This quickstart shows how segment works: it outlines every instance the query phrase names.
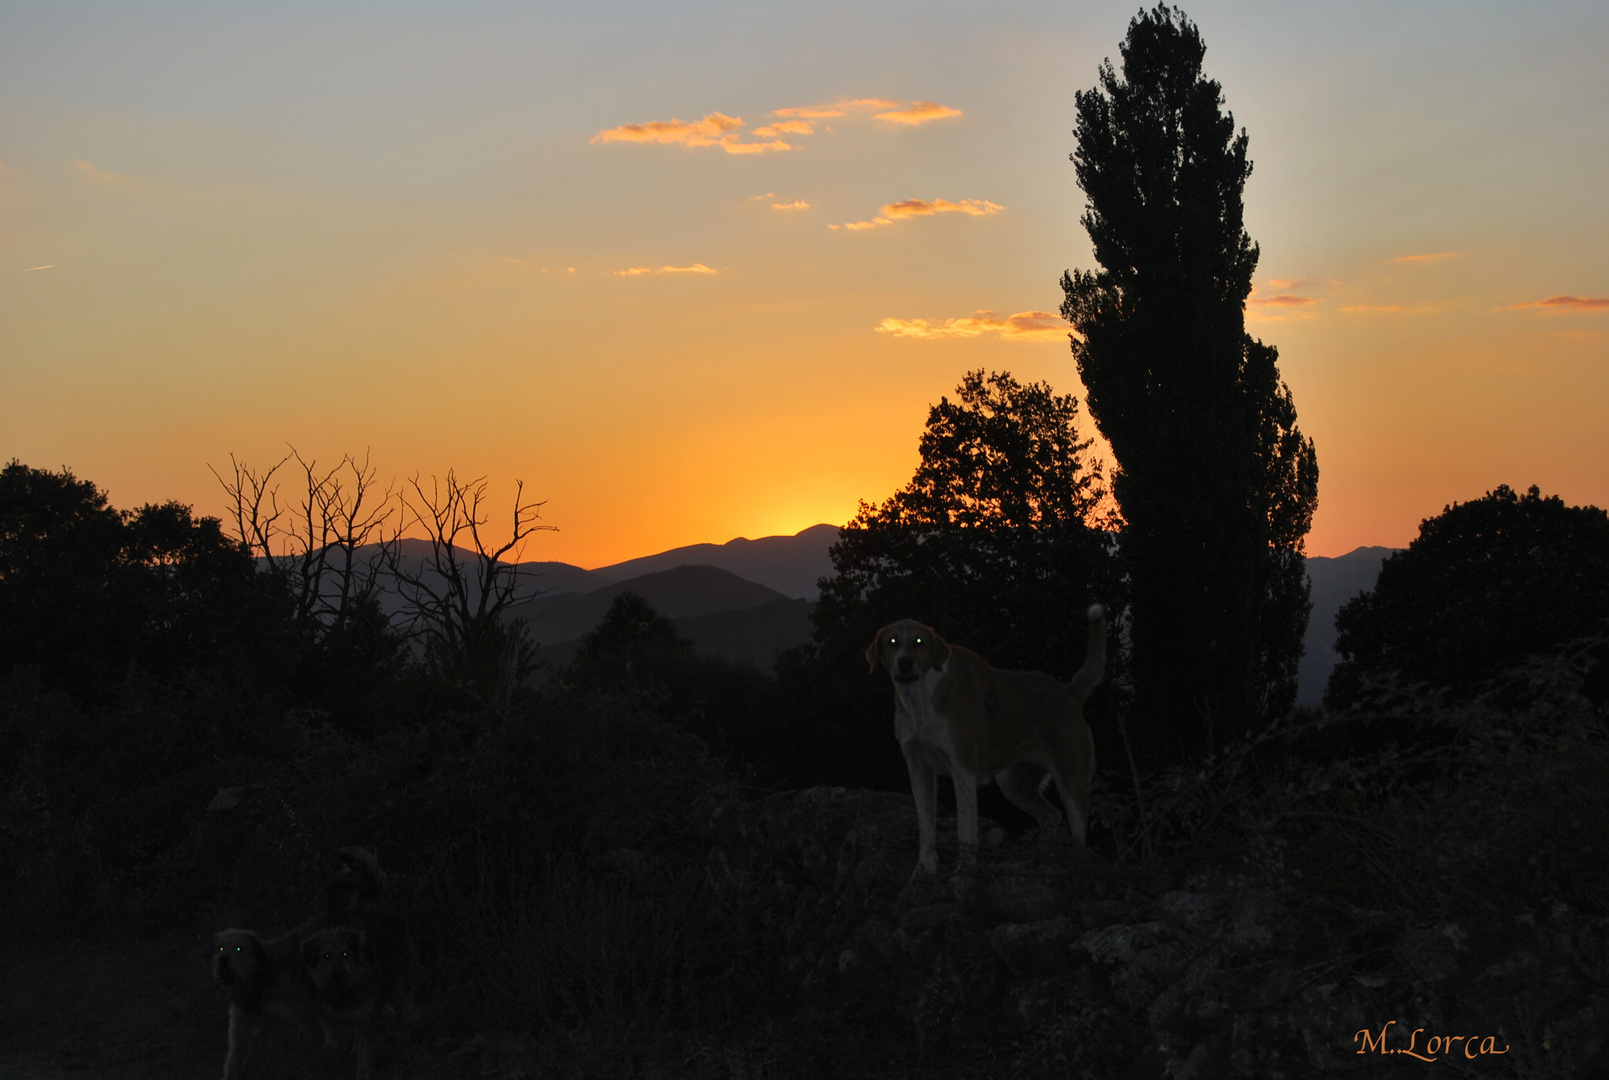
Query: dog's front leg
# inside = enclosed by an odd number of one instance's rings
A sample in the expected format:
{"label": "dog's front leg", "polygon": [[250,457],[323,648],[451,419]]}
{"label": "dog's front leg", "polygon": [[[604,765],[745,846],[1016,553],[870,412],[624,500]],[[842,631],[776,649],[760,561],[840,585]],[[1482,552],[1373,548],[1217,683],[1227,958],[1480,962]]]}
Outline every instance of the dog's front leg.
{"label": "dog's front leg", "polygon": [[978,779],[962,768],[957,766],[952,772],[957,808],[959,851],[959,867],[962,872],[970,872],[976,868],[978,848]]}
{"label": "dog's front leg", "polygon": [[245,1061],[258,1026],[256,1020],[238,1005],[231,1005],[228,1029],[228,1049],[224,1066],[223,1080],[239,1080],[244,1074]]}
{"label": "dog's front leg", "polygon": [[357,1080],[368,1080],[371,1074],[374,1055],[374,1047],[371,1039],[366,1031],[361,1027],[355,1032],[354,1039],[355,1075]]}
{"label": "dog's front leg", "polygon": [[936,842],[937,778],[934,769],[924,761],[919,761],[907,752],[907,763],[917,815],[919,838],[919,864],[911,877],[930,876],[936,874],[937,867]]}

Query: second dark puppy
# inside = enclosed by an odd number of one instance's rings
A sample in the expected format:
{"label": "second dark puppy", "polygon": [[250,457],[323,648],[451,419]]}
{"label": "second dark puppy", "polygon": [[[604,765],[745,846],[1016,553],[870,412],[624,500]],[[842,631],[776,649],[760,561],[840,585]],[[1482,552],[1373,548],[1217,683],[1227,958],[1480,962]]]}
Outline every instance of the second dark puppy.
{"label": "second dark puppy", "polygon": [[315,1006],[330,1046],[340,1045],[342,1032],[350,1033],[358,1080],[369,1076],[379,1037],[389,1028],[414,1019],[413,997],[418,977],[418,951],[400,923],[378,918],[368,930],[345,926],[322,929],[301,941],[302,966],[312,987]]}

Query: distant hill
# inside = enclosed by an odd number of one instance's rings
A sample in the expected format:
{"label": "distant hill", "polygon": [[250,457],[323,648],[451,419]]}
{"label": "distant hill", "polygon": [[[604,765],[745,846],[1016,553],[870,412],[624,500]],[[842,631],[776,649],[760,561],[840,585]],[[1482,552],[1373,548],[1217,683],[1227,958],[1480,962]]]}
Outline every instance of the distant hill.
{"label": "distant hill", "polygon": [[682,565],[702,565],[716,567],[776,590],[785,596],[814,600],[817,595],[817,580],[833,573],[828,550],[838,539],[839,526],[819,523],[791,536],[770,536],[757,539],[738,538],[721,545],[706,543],[686,546],[596,569],[590,573],[614,580],[621,580]]}
{"label": "distant hill", "polygon": [[[672,620],[678,632],[690,640],[698,652],[735,662],[752,663],[763,671],[772,670],[778,650],[795,646],[808,640],[810,631],[809,616],[814,603],[800,599],[783,597],[751,608],[715,612]],[[579,639],[542,646],[538,657],[553,669],[568,663],[579,647]]]}
{"label": "distant hill", "polygon": [[1298,705],[1316,705],[1321,701],[1329,676],[1338,660],[1335,650],[1335,617],[1341,607],[1360,593],[1374,588],[1382,561],[1399,549],[1371,546],[1358,548],[1340,557],[1308,557],[1306,561],[1311,587],[1312,611],[1304,642],[1306,651],[1299,668]]}
{"label": "distant hill", "polygon": [[773,589],[712,566],[682,566],[630,578],[584,593],[545,594],[509,610],[509,618],[524,618],[533,641],[546,646],[576,639],[596,626],[617,596],[628,590],[642,596],[660,613],[674,619],[705,616],[713,612],[734,612],[789,599]]}

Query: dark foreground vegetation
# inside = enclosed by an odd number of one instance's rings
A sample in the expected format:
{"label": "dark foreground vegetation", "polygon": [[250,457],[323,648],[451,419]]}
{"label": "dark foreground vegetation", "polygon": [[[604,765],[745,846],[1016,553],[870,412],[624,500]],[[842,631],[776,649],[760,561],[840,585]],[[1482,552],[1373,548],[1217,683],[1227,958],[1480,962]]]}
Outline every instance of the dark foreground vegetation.
{"label": "dark foreground vegetation", "polygon": [[[334,847],[358,842],[378,850],[425,957],[422,1021],[384,1060],[395,1076],[1239,1076],[1400,1075],[1425,1063],[1357,1051],[1360,1029],[1402,1049],[1410,1033],[1494,1040],[1476,1060],[1442,1057],[1436,1067],[1471,1076],[1592,1076],[1602,1069],[1609,996],[1609,760],[1603,699],[1587,683],[1602,637],[1571,642],[1455,694],[1376,677],[1343,710],[1295,714],[1203,761],[1134,776],[1121,753],[1103,760],[1088,856],[1036,838],[1003,803],[986,804],[984,871],[975,882],[952,882],[953,823],[938,882],[910,885],[915,819],[897,774],[879,792],[856,787],[871,768],[895,769],[886,684],[853,669],[876,751],[828,750],[830,686],[803,701],[802,658],[779,680],[691,655],[653,611],[624,598],[562,677],[496,704],[496,688],[450,683],[418,662],[350,672],[390,705],[382,718],[341,714],[342,687],[308,688],[235,658],[157,674],[133,663],[113,685],[42,681],[18,664],[0,707],[0,919],[6,956],[0,1066],[23,1076],[205,1076],[222,1061],[225,1011],[205,972],[205,938],[227,924],[280,932],[308,915]],[[350,1064],[283,1029],[271,1030],[254,1055],[254,1076],[339,1075]],[[773,746],[801,748],[797,772]]]}
{"label": "dark foreground vegetation", "polygon": [[[1609,1075],[1609,749],[1602,661],[1609,650],[1609,526],[1602,510],[1502,488],[1434,517],[1340,618],[1342,662],[1323,711],[1290,709],[1309,599],[1301,552],[1316,500],[1317,461],[1270,347],[1245,335],[1243,310],[1257,251],[1240,226],[1247,144],[1201,69],[1202,43],[1183,13],[1161,6],[1131,23],[1121,79],[1110,65],[1079,103],[1077,168],[1101,270],[1063,281],[1091,411],[1118,456],[1112,487],[1086,453],[1075,399],[1000,373],[972,372],[930,412],[912,482],[845,525],[815,611],[813,639],[765,672],[698,656],[648,604],[624,594],[564,668],[533,679],[542,659],[507,613],[529,588],[512,561],[539,518],[520,493],[493,542],[486,484],[454,477],[377,492],[367,462],[233,464],[229,526],[174,503],[118,512],[88,480],[12,462],[0,475],[0,1012],[0,1073],[27,1078],[216,1076],[224,1053],[224,1003],[206,975],[205,942],[226,925],[279,934],[311,915],[337,847],[375,849],[422,955],[421,1017],[382,1057],[386,1076],[1139,1078]],[[979,874],[955,877],[955,824],[940,821],[940,875],[914,882],[915,825],[885,679],[866,673],[865,647],[884,622],[913,615],[1002,665],[1072,674],[1090,601],[1105,605],[1114,628],[1107,681],[1087,705],[1099,762],[1087,851],[1075,853],[989,792]],[[250,1068],[257,1077],[346,1076],[351,1057],[278,1027],[259,1043]],[[403,558],[402,533],[424,538],[424,556]]]}

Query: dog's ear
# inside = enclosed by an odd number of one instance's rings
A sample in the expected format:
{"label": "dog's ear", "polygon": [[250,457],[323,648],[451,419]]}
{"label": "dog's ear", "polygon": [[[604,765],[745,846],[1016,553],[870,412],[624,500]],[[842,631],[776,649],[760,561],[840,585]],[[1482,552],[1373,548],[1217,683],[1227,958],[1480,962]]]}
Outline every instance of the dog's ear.
{"label": "dog's ear", "polygon": [[873,673],[877,670],[881,657],[881,644],[886,631],[880,630],[874,637],[865,654],[869,666],[868,669],[869,673]]}
{"label": "dog's ear", "polygon": [[938,632],[930,629],[935,668],[943,668],[947,662],[950,654],[951,648]]}
{"label": "dog's ear", "polygon": [[300,944],[300,951],[302,964],[304,968],[312,967],[318,958],[319,948],[316,938],[306,938]]}

